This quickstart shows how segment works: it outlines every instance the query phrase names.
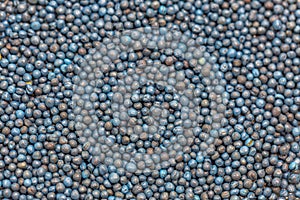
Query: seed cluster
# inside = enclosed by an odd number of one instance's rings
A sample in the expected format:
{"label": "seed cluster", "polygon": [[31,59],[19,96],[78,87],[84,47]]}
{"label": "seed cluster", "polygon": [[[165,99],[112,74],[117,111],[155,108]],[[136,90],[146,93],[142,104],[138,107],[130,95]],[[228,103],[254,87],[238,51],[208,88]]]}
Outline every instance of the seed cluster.
{"label": "seed cluster", "polygon": [[149,200],[161,199],[212,200],[227,199],[231,200],[248,199],[300,199],[300,3],[296,0],[232,0],[228,1],[220,0],[143,0],[0,0],[0,199],[63,199],[100,199],[117,200],[126,199]]}

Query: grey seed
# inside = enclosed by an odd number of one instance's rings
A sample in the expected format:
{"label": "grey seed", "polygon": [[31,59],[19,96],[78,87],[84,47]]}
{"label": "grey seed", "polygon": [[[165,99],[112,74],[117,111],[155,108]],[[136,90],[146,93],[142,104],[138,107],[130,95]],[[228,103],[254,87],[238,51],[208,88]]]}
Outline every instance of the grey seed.
{"label": "grey seed", "polygon": [[125,168],[128,172],[133,173],[135,173],[137,169],[136,163],[135,165],[133,162],[128,162],[130,163],[126,164],[126,168]]}

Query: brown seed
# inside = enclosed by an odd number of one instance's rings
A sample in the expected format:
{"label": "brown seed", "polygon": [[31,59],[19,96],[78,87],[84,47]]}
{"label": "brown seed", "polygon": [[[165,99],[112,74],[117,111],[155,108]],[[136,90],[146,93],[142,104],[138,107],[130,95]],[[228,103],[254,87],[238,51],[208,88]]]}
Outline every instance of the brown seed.
{"label": "brown seed", "polygon": [[241,60],[237,59],[236,58],[233,62],[233,65],[236,67],[240,67],[242,64]]}
{"label": "brown seed", "polygon": [[63,183],[57,183],[56,186],[56,191],[59,192],[63,192],[65,189],[65,187]]}
{"label": "brown seed", "polygon": [[123,136],[122,140],[122,144],[128,144],[130,142],[130,138],[127,136]]}
{"label": "brown seed", "polygon": [[274,107],[272,110],[272,115],[276,117],[277,117],[281,114],[281,110],[280,107]]}
{"label": "brown seed", "polygon": [[231,153],[235,151],[235,147],[232,145],[228,145],[226,148],[226,152]]}
{"label": "brown seed", "polygon": [[62,119],[66,119],[68,116],[67,112],[62,112],[61,111],[60,116]]}
{"label": "brown seed", "polygon": [[132,189],[132,193],[135,194],[141,193],[143,190],[142,186],[140,185],[135,185]]}
{"label": "brown seed", "polygon": [[172,65],[174,61],[172,57],[170,56],[166,58],[165,63],[167,66],[171,66]]}
{"label": "brown seed", "polygon": [[212,129],[211,125],[207,124],[204,124],[203,127],[203,131],[207,133]]}
{"label": "brown seed", "polygon": [[267,1],[266,3],[265,1],[264,7],[267,9],[272,10],[274,5],[272,1]]}
{"label": "brown seed", "polygon": [[299,120],[298,117],[299,119],[299,114],[298,113],[294,116],[295,115],[291,113],[287,113],[287,115],[286,116],[288,121],[291,122],[296,118],[298,120]]}
{"label": "brown seed", "polygon": [[175,89],[178,91],[184,91],[186,88],[186,84],[184,82],[180,81],[181,82],[177,82],[175,86]]}
{"label": "brown seed", "polygon": [[35,91],[35,95],[39,96],[42,95],[43,92],[41,88],[36,88]]}
{"label": "brown seed", "polygon": [[178,163],[176,166],[176,170],[180,171],[183,170],[184,166],[184,163],[182,162]]}
{"label": "brown seed", "polygon": [[224,176],[224,181],[228,183],[232,181],[232,180],[231,176],[227,175]]}
{"label": "brown seed", "polygon": [[273,174],[274,170],[274,166],[270,166],[266,168],[266,173],[269,175]]}
{"label": "brown seed", "polygon": [[55,144],[52,142],[48,142],[46,141],[44,145],[46,149],[50,150],[54,150],[55,148]]}
{"label": "brown seed", "polygon": [[271,111],[273,109],[273,105],[271,103],[267,103],[265,106],[265,109],[269,111]]}
{"label": "brown seed", "polygon": [[211,66],[210,65],[206,65],[202,67],[204,68],[201,69],[201,74],[205,77],[209,77],[210,75],[211,70]]}
{"label": "brown seed", "polygon": [[290,146],[288,143],[284,145],[279,148],[279,151],[280,155],[287,155],[289,152]]}
{"label": "brown seed", "polygon": [[71,14],[68,14],[66,17],[66,22],[69,22],[70,23],[71,21],[72,23],[75,18],[75,16]]}
{"label": "brown seed", "polygon": [[236,171],[234,171],[231,176],[233,180],[237,180],[235,181],[240,180],[241,176],[240,172]]}
{"label": "brown seed", "polygon": [[147,140],[148,136],[149,135],[145,132],[142,132],[140,135],[140,139],[143,140]]}
{"label": "brown seed", "polygon": [[160,27],[162,27],[166,26],[166,20],[164,19],[159,19],[158,22]]}
{"label": "brown seed", "polygon": [[60,49],[59,45],[55,43],[56,44],[52,44],[50,47],[50,51],[54,53],[58,52],[59,48]]}
{"label": "brown seed", "polygon": [[209,198],[207,192],[205,192],[201,194],[201,199],[206,200],[210,199]]}
{"label": "brown seed", "polygon": [[230,195],[229,191],[225,191],[221,193],[221,197],[224,199],[226,199],[230,197]]}
{"label": "brown seed", "polygon": [[[240,162],[242,166],[239,168],[242,170],[239,170],[243,175],[245,170],[244,164],[245,166],[247,163],[246,159],[242,158],[241,157]],[[243,173],[242,171],[243,169]]]}
{"label": "brown seed", "polygon": [[151,5],[152,8],[156,10],[159,8],[160,4],[160,2],[158,1],[153,1]]}
{"label": "brown seed", "polygon": [[239,84],[244,84],[247,80],[245,76],[243,75],[241,75],[237,77],[237,80]]}
{"label": "brown seed", "polygon": [[250,189],[252,187],[253,183],[250,179],[246,179],[245,181],[244,179],[244,187],[248,189]]}
{"label": "brown seed", "polygon": [[209,175],[206,180],[206,183],[209,184],[213,183],[214,181],[214,176],[210,175]]}
{"label": "brown seed", "polygon": [[251,81],[247,81],[245,84],[245,86],[247,89],[251,89],[253,87],[253,83]]}
{"label": "brown seed", "polygon": [[265,83],[264,84],[268,82],[268,77],[264,75],[260,75],[262,76],[259,76],[259,79],[263,82],[261,83]]}
{"label": "brown seed", "polygon": [[53,86],[57,86],[59,84],[59,80],[56,78],[55,78],[51,80],[51,85]]}
{"label": "brown seed", "polygon": [[73,179],[76,181],[81,181],[81,172],[77,172],[73,175]]}
{"label": "brown seed", "polygon": [[282,133],[284,130],[284,126],[281,124],[277,124],[275,127],[276,131]]}
{"label": "brown seed", "polygon": [[178,162],[182,162],[183,158],[184,157],[180,154],[181,155],[176,155],[175,161],[176,160]]}
{"label": "brown seed", "polygon": [[219,158],[220,156],[218,152],[216,152],[212,155],[211,159],[212,157],[212,160],[215,160]]}
{"label": "brown seed", "polygon": [[277,85],[276,89],[278,93],[282,93],[280,94],[284,93],[285,89],[285,87],[281,85]]}
{"label": "brown seed", "polygon": [[85,48],[80,47],[78,50],[78,54],[83,55],[85,55],[87,51],[86,50]]}
{"label": "brown seed", "polygon": [[49,171],[52,172],[57,172],[58,168],[57,165],[50,163],[48,167]]}
{"label": "brown seed", "polygon": [[111,122],[106,122],[104,126],[105,129],[109,131],[112,130],[113,126]]}
{"label": "brown seed", "polygon": [[[124,199],[124,194],[118,191],[119,192],[115,192],[115,196],[119,198]],[[113,190],[116,191],[118,190]]]}
{"label": "brown seed", "polygon": [[[221,145],[223,146],[219,146],[218,149],[217,149],[220,154],[224,153],[226,150],[225,146]],[[221,141],[223,140],[217,139]]]}
{"label": "brown seed", "polygon": [[27,168],[27,163],[25,162],[21,162],[17,164],[18,168],[23,169]]}
{"label": "brown seed", "polygon": [[281,188],[279,187],[272,187],[273,192],[278,195],[280,194]]}
{"label": "brown seed", "polygon": [[10,133],[10,129],[8,127],[4,127],[2,130],[2,133],[5,135],[9,135]]}
{"label": "brown seed", "polygon": [[256,96],[259,94],[259,89],[255,87],[253,88],[252,89],[251,93]]}
{"label": "brown seed", "polygon": [[23,193],[23,194],[27,192],[27,188],[25,186],[21,186],[20,188],[20,192]]}

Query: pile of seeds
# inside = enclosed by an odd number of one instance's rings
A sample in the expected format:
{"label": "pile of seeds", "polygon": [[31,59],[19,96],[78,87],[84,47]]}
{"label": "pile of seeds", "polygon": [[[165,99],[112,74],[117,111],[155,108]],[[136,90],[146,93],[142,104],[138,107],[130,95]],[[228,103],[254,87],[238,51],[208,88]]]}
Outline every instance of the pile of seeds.
{"label": "pile of seeds", "polygon": [[300,199],[300,3],[296,0],[232,0],[228,1],[218,0],[154,0],[0,0],[0,199],[32,200],[43,199],[79,200],[102,199],[115,200],[130,199],[145,200],[168,199],[204,200],[208,199],[221,200],[257,199],[262,200]]}

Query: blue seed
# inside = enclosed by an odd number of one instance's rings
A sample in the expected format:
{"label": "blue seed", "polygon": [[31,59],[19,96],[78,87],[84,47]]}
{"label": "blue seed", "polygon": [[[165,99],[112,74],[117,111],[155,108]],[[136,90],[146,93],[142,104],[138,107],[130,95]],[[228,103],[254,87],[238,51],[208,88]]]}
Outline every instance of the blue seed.
{"label": "blue seed", "polygon": [[227,53],[227,56],[231,58],[235,58],[236,57],[236,53],[237,53],[235,49],[230,48]]}
{"label": "blue seed", "polygon": [[292,134],[296,137],[300,135],[300,127],[294,127],[292,130]]}
{"label": "blue seed", "polygon": [[257,107],[259,108],[263,108],[265,105],[265,101],[262,99],[257,99],[256,104]]}
{"label": "blue seed", "polygon": [[254,145],[254,141],[250,138],[248,138],[245,142],[246,146],[250,147]]}
{"label": "blue seed", "polygon": [[31,23],[31,25],[30,25],[32,29],[36,31],[40,29],[41,28],[41,24],[39,22],[35,21],[36,22]]}
{"label": "blue seed", "polygon": [[167,170],[163,169],[161,169],[159,174],[160,174],[161,179],[162,178],[165,178],[167,174]]}
{"label": "blue seed", "polygon": [[5,188],[10,188],[11,186],[11,182],[8,180],[6,179],[2,181],[2,186]]}
{"label": "blue seed", "polygon": [[20,129],[15,127],[11,130],[11,134],[14,136],[16,136],[20,134]]}
{"label": "blue seed", "polygon": [[163,15],[165,15],[167,12],[167,8],[164,6],[160,6],[159,9],[159,13]]}
{"label": "blue seed", "polygon": [[272,24],[273,28],[278,31],[282,29],[282,22],[281,21],[277,19],[278,20],[275,20]]}
{"label": "blue seed", "polygon": [[119,175],[116,173],[112,173],[109,175],[109,179],[111,183],[117,183],[119,180]]}
{"label": "blue seed", "polygon": [[16,117],[20,119],[24,118],[25,115],[24,111],[20,110],[17,110],[16,113]]}
{"label": "blue seed", "polygon": [[70,177],[66,177],[63,182],[63,184],[67,187],[71,187],[73,184],[73,182],[71,178]]}
{"label": "blue seed", "polygon": [[215,179],[215,183],[218,185],[221,185],[222,184],[224,180],[223,177],[218,177]]}

